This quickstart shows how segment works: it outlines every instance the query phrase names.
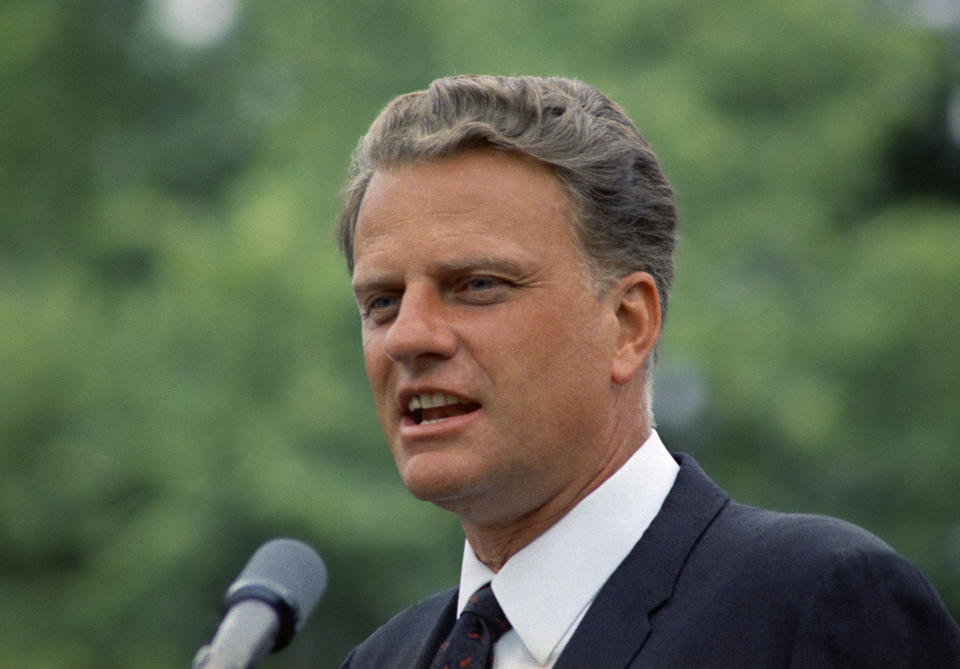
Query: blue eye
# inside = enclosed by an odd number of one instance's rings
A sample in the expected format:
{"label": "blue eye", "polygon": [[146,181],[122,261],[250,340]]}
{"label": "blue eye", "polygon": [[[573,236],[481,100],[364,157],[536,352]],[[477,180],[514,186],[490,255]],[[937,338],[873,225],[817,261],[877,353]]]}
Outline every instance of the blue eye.
{"label": "blue eye", "polygon": [[362,311],[362,317],[378,323],[389,319],[398,306],[400,301],[400,295],[384,294],[375,297],[366,302]]}
{"label": "blue eye", "polygon": [[508,297],[511,284],[495,276],[478,275],[466,277],[456,287],[456,294],[465,304],[482,305],[494,304],[502,301]]}
{"label": "blue eye", "polygon": [[372,310],[379,310],[391,308],[397,303],[397,296],[388,295],[386,296],[380,296],[376,298],[369,303],[369,308]]}
{"label": "blue eye", "polygon": [[490,277],[481,276],[479,277],[474,277],[470,278],[466,285],[467,289],[475,291],[481,291],[496,287],[499,283],[499,281]]}

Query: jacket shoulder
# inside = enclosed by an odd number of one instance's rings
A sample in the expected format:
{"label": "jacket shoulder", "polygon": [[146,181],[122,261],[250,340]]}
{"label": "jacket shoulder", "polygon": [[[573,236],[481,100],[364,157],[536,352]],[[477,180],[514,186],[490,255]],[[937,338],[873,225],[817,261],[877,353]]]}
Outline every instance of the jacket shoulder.
{"label": "jacket shoulder", "polygon": [[701,586],[711,578],[723,602],[736,602],[736,606],[726,611],[727,622],[743,617],[740,622],[755,633],[756,642],[764,638],[757,630],[776,630],[762,645],[787,651],[794,667],[872,666],[960,666],[960,632],[937,592],[917,567],[876,536],[852,523],[826,516],[773,512],[731,502],[718,517],[697,548],[702,551],[689,567]]}
{"label": "jacket shoulder", "polygon": [[855,554],[883,557],[899,557],[892,547],[868,531],[852,523],[833,517],[810,514],[784,513],[747,506],[732,501],[719,516],[715,527],[711,528],[727,541],[739,544],[743,550],[773,558],[780,556],[790,560],[792,564],[831,562],[841,556]]}
{"label": "jacket shoulder", "polygon": [[790,514],[759,509],[731,502],[718,517],[694,551],[694,563],[700,564],[703,557],[715,580],[729,578],[729,586],[741,596],[761,601],[773,597],[776,602],[805,608],[816,602],[817,598],[832,592],[851,601],[858,598],[879,600],[882,590],[895,586],[929,600],[931,604],[942,605],[931,585],[915,566],[886,543],[860,526],[832,517],[806,514]]}

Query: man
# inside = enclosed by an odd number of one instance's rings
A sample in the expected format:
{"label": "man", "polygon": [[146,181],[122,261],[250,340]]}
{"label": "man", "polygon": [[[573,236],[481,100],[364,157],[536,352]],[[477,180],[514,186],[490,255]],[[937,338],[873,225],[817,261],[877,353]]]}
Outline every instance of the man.
{"label": "man", "polygon": [[673,195],[649,146],[620,108],[592,87],[565,79],[457,77],[435,81],[428,90],[398,97],[385,108],[357,148],[339,232],[361,314],[365,362],[382,428],[404,483],[412,494],[458,514],[466,536],[460,586],[434,596],[395,617],[351,653],[344,667],[567,667],[707,667],[960,666],[960,631],[927,581],[889,547],[859,528],[832,519],[779,514],[738,505],[704,475],[691,457],[669,455],[652,426],[651,380],[672,274],[676,216]]}

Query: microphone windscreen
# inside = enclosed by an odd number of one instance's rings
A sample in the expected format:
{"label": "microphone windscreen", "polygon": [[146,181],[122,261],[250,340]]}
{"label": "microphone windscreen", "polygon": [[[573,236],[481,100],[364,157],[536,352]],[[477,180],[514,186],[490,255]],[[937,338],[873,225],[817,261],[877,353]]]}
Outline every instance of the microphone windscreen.
{"label": "microphone windscreen", "polygon": [[287,644],[316,606],[326,586],[327,572],[322,559],[311,547],[300,541],[292,539],[274,539],[258,548],[240,574],[227,591],[225,605],[227,609],[243,599],[259,599],[275,607],[280,617],[280,628],[274,650],[279,650]]}

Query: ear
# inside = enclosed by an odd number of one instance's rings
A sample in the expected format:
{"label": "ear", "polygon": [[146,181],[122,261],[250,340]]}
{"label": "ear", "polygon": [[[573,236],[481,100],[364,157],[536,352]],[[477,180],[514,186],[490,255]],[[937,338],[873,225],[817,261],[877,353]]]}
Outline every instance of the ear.
{"label": "ear", "polygon": [[624,385],[640,373],[647,359],[652,353],[660,333],[661,321],[660,301],[654,278],[648,273],[638,271],[622,277],[610,293],[616,313],[618,325],[618,338],[611,365],[611,378],[614,383]]}

